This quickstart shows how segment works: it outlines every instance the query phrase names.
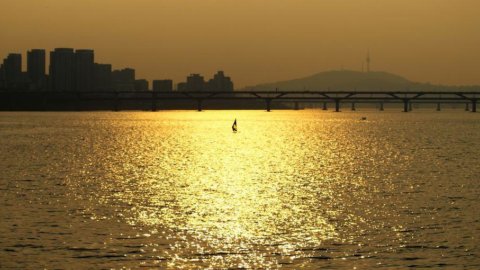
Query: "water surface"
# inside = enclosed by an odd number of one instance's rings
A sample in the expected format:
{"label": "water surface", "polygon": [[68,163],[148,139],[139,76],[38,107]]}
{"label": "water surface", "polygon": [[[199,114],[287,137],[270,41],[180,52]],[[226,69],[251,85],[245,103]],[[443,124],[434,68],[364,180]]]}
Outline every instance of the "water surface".
{"label": "water surface", "polygon": [[[348,112],[340,113],[306,110],[264,112],[258,111],[156,112],[0,113],[0,221],[0,268],[36,269],[41,268],[122,268],[157,267],[173,269],[206,269],[243,268],[266,269],[370,268],[439,267],[480,269],[480,188],[478,151],[480,147],[480,115],[459,111],[398,113],[394,112]],[[231,125],[237,117],[239,133],[232,133]]]}

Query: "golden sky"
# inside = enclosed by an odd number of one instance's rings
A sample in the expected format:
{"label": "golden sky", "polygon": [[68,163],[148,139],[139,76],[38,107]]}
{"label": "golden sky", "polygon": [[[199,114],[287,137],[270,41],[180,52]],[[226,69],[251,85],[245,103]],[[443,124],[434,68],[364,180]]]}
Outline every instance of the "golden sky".
{"label": "golden sky", "polygon": [[480,84],[480,0],[77,0],[0,0],[2,13],[0,17],[0,58],[11,52],[25,53],[29,48],[44,48],[50,50],[56,47],[91,48],[96,50],[96,62],[113,64],[114,68],[131,67],[137,69],[137,78],[155,79],[170,78],[177,82],[190,73],[200,73],[210,78],[216,70],[222,69],[235,80],[236,87],[299,77],[323,71],[342,68],[360,70],[368,48],[372,56],[372,69],[392,72],[416,81],[446,84]]}

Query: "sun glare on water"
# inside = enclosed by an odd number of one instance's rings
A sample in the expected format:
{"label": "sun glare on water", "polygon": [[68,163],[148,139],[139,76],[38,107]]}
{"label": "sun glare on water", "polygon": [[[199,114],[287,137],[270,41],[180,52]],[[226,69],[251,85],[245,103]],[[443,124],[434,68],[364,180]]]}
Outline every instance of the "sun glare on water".
{"label": "sun glare on water", "polygon": [[[147,226],[153,233],[169,239],[170,254],[174,259],[168,264],[178,267],[190,260],[183,257],[192,252],[209,265],[222,267],[233,263],[245,266],[260,264],[276,264],[280,262],[278,258],[268,258],[273,254],[281,254],[281,260],[290,261],[299,256],[305,256],[324,241],[338,238],[337,226],[339,217],[343,214],[342,222],[356,224],[354,218],[341,211],[345,207],[338,198],[345,192],[338,188],[346,184],[341,171],[334,173],[336,158],[339,154],[337,141],[326,132],[316,119],[302,120],[294,130],[290,126],[297,120],[287,115],[276,120],[268,117],[258,117],[258,112],[221,112],[190,113],[176,113],[176,126],[165,126],[172,121],[163,117],[145,122],[145,130],[130,130],[115,138],[124,163],[117,170],[124,171],[114,175],[125,175],[125,170],[131,172],[130,177],[119,180],[126,189],[113,195],[116,201],[128,203],[128,222],[133,226]],[[324,138],[306,146],[306,142],[313,133]],[[231,123],[238,118],[238,133],[231,132]],[[361,177],[354,180],[347,185],[362,185]],[[224,259],[215,260],[215,253]],[[342,163],[351,162],[341,159]]]}

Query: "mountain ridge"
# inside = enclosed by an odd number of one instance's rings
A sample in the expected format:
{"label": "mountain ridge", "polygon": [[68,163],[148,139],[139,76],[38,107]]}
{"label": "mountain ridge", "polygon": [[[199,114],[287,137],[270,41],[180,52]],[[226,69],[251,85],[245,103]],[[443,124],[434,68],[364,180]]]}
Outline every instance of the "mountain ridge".
{"label": "mountain ridge", "polygon": [[436,85],[428,83],[413,82],[401,76],[392,73],[381,71],[362,72],[349,70],[341,70],[337,71],[327,71],[300,78],[269,83],[258,84],[254,86],[247,86],[241,90],[273,91],[277,90],[284,91],[350,91],[354,90],[359,91],[460,91],[471,91],[478,90],[480,86],[462,86]]}

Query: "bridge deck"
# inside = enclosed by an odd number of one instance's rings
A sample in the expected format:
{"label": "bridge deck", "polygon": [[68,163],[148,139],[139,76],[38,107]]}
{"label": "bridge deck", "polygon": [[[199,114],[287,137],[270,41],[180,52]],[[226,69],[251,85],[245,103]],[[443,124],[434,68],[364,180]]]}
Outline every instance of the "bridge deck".
{"label": "bridge deck", "polygon": [[[466,92],[460,91],[450,92],[436,91],[438,92],[426,91],[255,91],[250,91],[221,92],[203,91],[179,91],[165,92],[143,91],[128,92],[126,91],[109,92],[87,91],[78,92],[36,91],[15,92],[11,91],[0,91],[0,100],[29,99],[37,99],[45,101],[50,100],[68,100],[91,101],[111,101],[115,102],[124,101],[150,101],[154,103],[161,100],[196,100],[198,103],[198,109],[201,110],[202,102],[206,100],[261,100],[265,101],[267,111],[270,111],[272,101],[293,102],[313,102],[317,101],[330,102],[334,102],[336,111],[340,111],[340,104],[346,102],[379,103],[403,103],[405,112],[409,110],[410,103],[470,103],[472,107],[472,111],[476,111],[477,102],[480,97],[480,92]],[[298,107],[297,103],[294,107]]]}

